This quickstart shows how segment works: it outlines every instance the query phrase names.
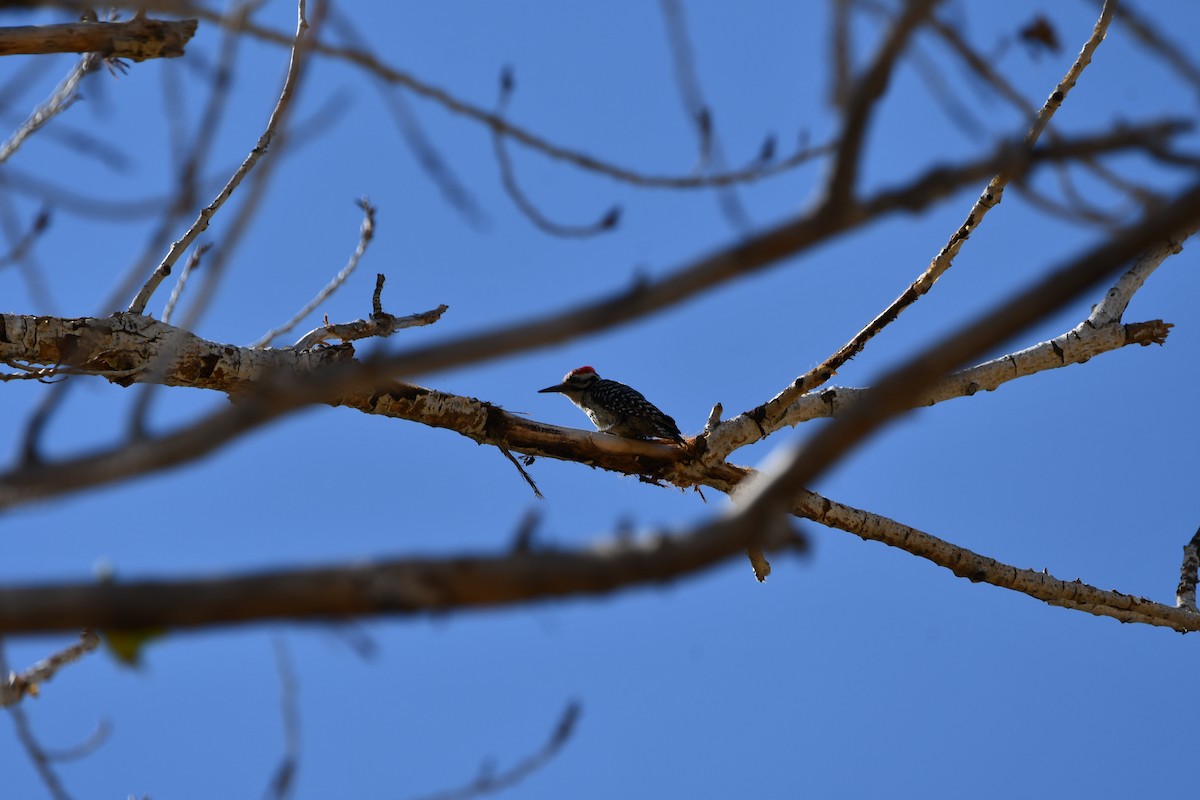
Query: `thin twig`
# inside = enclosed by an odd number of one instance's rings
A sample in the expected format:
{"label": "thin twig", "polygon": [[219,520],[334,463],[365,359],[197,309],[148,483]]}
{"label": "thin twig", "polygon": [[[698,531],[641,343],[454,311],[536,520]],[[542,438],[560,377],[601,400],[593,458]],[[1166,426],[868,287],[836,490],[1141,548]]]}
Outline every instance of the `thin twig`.
{"label": "thin twig", "polygon": [[[49,757],[36,738],[24,709],[19,703],[8,706],[8,711],[12,718],[16,729],[17,737],[50,795],[56,800],[71,800],[61,779],[51,765]],[[2,642],[0,642],[0,676],[9,676],[9,670]]]}
{"label": "thin twig", "polygon": [[0,194],[0,225],[7,239],[15,242],[11,255],[14,259],[18,272],[28,288],[30,297],[36,307],[46,313],[53,313],[54,302],[35,253],[33,246],[49,220],[48,212],[44,211],[35,218],[31,229],[24,231],[20,214],[17,210],[17,204],[12,197]]}
{"label": "thin twig", "polygon": [[21,261],[30,250],[39,237],[43,235],[49,227],[51,219],[51,207],[45,204],[35,216],[25,233],[18,238],[7,254],[0,255],[0,269]]}
{"label": "thin twig", "polygon": [[823,208],[834,217],[849,210],[856,195],[861,158],[867,132],[879,99],[887,88],[894,67],[918,26],[930,15],[933,7],[939,0],[906,0],[903,10],[894,22],[881,43],[871,64],[859,79],[855,81],[848,95],[835,154],[823,191]]}
{"label": "thin twig", "polygon": [[[148,437],[147,420],[158,387],[155,382],[147,382],[137,396],[130,413],[128,429],[131,437],[138,439]],[[192,274],[198,267],[203,257],[212,246],[212,242],[206,242],[194,248],[173,288],[163,311],[162,322],[169,324],[177,304]],[[149,365],[148,369],[160,371],[167,362],[176,339],[167,339],[167,345],[162,348],[163,356]]]}
{"label": "thin twig", "polygon": [[163,322],[170,323],[175,308],[186,286],[188,279],[198,266],[205,253],[212,247],[212,242],[205,242],[194,249],[176,283],[164,307],[161,318]]}
{"label": "thin twig", "polygon": [[90,734],[77,744],[67,748],[53,749],[43,749],[48,760],[55,763],[63,763],[82,759],[94,753],[107,742],[112,733],[113,725],[106,719],[101,719]]}
{"label": "thin twig", "polygon": [[[931,28],[969,69],[1011,106],[1028,117],[1037,117],[1042,113],[1018,91],[980,55],[973,50],[954,27],[933,15],[929,21]],[[1122,178],[1104,165],[1090,159],[1083,159],[1083,165],[1098,178],[1115,189],[1136,199],[1146,206],[1146,190]],[[878,13],[884,14],[888,13],[886,6],[873,0],[855,0],[860,4]],[[1047,133],[1054,141],[1059,135],[1047,126]]]}
{"label": "thin twig", "polygon": [[[257,143],[211,203],[202,210],[196,220],[184,235],[174,242],[164,258],[131,302],[128,310],[135,313],[143,313],[151,296],[164,279],[170,274],[173,266],[201,233],[207,229],[212,218],[220,209],[269,148],[288,109],[301,71],[300,67],[306,50],[305,43],[309,25],[305,12],[306,0],[298,0],[297,29],[292,41],[292,47],[288,70],[280,96]],[[244,21],[245,13],[239,13],[239,19]]]}
{"label": "thin twig", "polygon": [[420,800],[468,800],[488,794],[496,793],[515,786],[549,763],[568,742],[581,715],[582,707],[578,701],[572,701],[567,704],[549,738],[538,751],[526,757],[507,770],[496,773],[486,767],[480,772],[479,776],[465,786],[421,797]]}
{"label": "thin twig", "polygon": [[1121,320],[1134,294],[1142,287],[1146,280],[1168,256],[1182,252],[1182,244],[1197,231],[1194,226],[1176,232],[1173,236],[1158,243],[1140,253],[1127,270],[1099,303],[1095,305],[1085,323],[1090,327],[1098,329]]}
{"label": "thin twig", "polygon": [[829,94],[830,105],[836,109],[844,109],[849,97],[853,67],[852,20],[853,0],[829,0],[831,23],[830,46],[831,80]]}
{"label": "thin twig", "polygon": [[542,520],[542,512],[536,507],[531,507],[521,518],[512,537],[512,544],[511,551],[517,553],[523,553],[531,551],[535,544],[535,537]]}
{"label": "thin twig", "polygon": [[[492,137],[493,151],[498,164],[503,188],[519,211],[538,229],[550,235],[562,238],[590,238],[615,229],[620,219],[620,206],[613,206],[594,222],[580,225],[559,223],[546,216],[529,198],[517,182],[514,167],[505,143],[505,137],[493,128]],[[513,92],[515,85],[512,72],[506,68],[501,75],[497,115],[502,118]]]}
{"label": "thin twig", "polygon": [[0,678],[4,679],[0,686],[0,707],[12,706],[19,702],[27,695],[40,695],[40,686],[53,678],[62,667],[75,661],[96,649],[100,642],[99,637],[92,631],[84,630],[79,641],[51,655],[20,673],[9,673],[5,670],[0,670]]}
{"label": "thin twig", "polygon": [[536,498],[541,499],[545,499],[534,480],[523,467],[519,461],[512,455],[508,448],[501,446],[499,450],[514,466],[518,471],[521,476],[531,488]]}
{"label": "thin twig", "polygon": [[[272,113],[272,120],[276,126],[272,145],[274,156],[262,162],[250,177],[248,191],[244,193],[238,211],[229,222],[220,243],[204,273],[205,278],[182,323],[183,328],[192,329],[206,312],[225,274],[225,269],[244,236],[253,228],[275,171],[279,169],[288,150],[284,143],[292,141],[290,119],[295,97],[298,93],[318,40],[318,34],[329,6],[328,0],[319,0],[313,4],[313,13],[306,17],[303,12],[303,2],[299,6],[297,35],[279,101]],[[307,29],[307,33],[301,34],[300,27],[301,22]],[[285,94],[292,99],[285,102]]]}
{"label": "thin twig", "polygon": [[1145,47],[1150,54],[1162,59],[1171,67],[1200,94],[1200,66],[1190,58],[1185,50],[1156,29],[1152,23],[1138,12],[1127,2],[1122,2],[1115,11],[1119,19]]}
{"label": "thin twig", "polygon": [[364,216],[360,228],[358,244],[346,264],[325,287],[320,290],[315,297],[284,324],[269,331],[253,343],[251,347],[266,347],[275,339],[291,330],[342,286],[355,270],[374,236],[375,228],[375,209],[365,196],[355,202],[363,212]]}
{"label": "thin twig", "polygon": [[[581,169],[603,175],[623,183],[648,188],[689,190],[753,182],[781,175],[833,150],[832,144],[803,147],[781,161],[767,165],[757,163],[751,168],[721,174],[676,176],[651,175],[597,159],[582,152],[557,145],[486,110],[462,100],[442,89],[426,83],[403,71],[385,64],[370,53],[354,47],[339,47],[320,42],[314,48],[317,53],[353,64],[370,72],[391,84],[402,86],[419,96],[437,103],[451,112],[471,119],[552,159],[566,162]],[[244,27],[247,33],[260,39],[278,44],[286,44],[291,40],[286,34],[250,23]],[[203,7],[187,4],[182,11],[223,26],[229,24],[227,16]]]}
{"label": "thin twig", "polygon": [[[421,124],[419,119],[400,90],[378,76],[373,76],[372,84],[377,90],[402,137],[423,171],[439,190],[446,201],[474,228],[480,229],[487,223],[487,217],[468,188],[455,174]],[[329,24],[353,47],[365,53],[368,49],[366,41],[353,24],[351,15],[335,10],[331,11]]]}
{"label": "thin twig", "polygon": [[66,110],[77,98],[79,85],[87,74],[95,69],[101,59],[99,55],[91,52],[81,57],[74,67],[56,89],[12,135],[0,148],[0,164],[6,162],[28,138],[47,123],[50,119]]}
{"label": "thin twig", "polygon": [[372,317],[380,317],[384,315],[382,304],[382,293],[386,280],[385,274],[377,272],[375,288],[372,295]]}
{"label": "thin twig", "polygon": [[425,326],[437,322],[449,307],[442,303],[436,308],[406,316],[394,316],[385,312],[375,313],[368,319],[361,319],[346,323],[329,323],[327,318],[323,325],[308,332],[291,347],[296,350],[309,350],[319,344],[335,339],[346,342],[368,338],[389,336],[399,330],[407,328]]}
{"label": "thin twig", "polygon": [[292,657],[282,636],[277,635],[274,639],[274,649],[280,685],[280,701],[282,724],[284,737],[284,751],[266,793],[266,797],[284,800],[291,795],[299,765],[300,747],[300,727],[297,680]]}
{"label": "thin twig", "polygon": [[1061,169],[1059,173],[1059,182],[1068,198],[1063,202],[1048,196],[1027,183],[1016,184],[1014,188],[1033,209],[1073,224],[1085,224],[1104,230],[1110,230],[1119,225],[1130,216],[1132,209],[1120,212],[1108,212],[1095,207],[1085,198],[1073,196],[1073,188],[1066,169]]}
{"label": "thin twig", "polygon": [[943,67],[937,64],[918,47],[914,45],[909,52],[909,61],[933,97],[937,101],[946,117],[959,128],[969,142],[986,141],[990,134],[988,127],[973,113],[959,97],[957,92],[949,84]]}
{"label": "thin twig", "polygon": [[[684,9],[679,0],[660,0],[659,4],[666,28],[668,45],[671,52],[676,84],[686,112],[697,133],[699,152],[697,172],[726,172],[727,163],[721,141],[717,134],[712,108],[705,100],[697,70],[695,53],[687,27]],[[740,232],[747,232],[753,227],[750,218],[732,186],[717,187],[719,207],[733,229]],[[759,163],[765,165],[768,161],[764,159]]]}

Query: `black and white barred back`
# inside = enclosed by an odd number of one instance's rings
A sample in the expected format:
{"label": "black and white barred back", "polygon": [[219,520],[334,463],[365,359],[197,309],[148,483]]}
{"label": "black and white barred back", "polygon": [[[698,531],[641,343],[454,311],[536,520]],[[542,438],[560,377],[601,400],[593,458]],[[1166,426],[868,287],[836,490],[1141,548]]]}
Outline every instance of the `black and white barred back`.
{"label": "black and white barred back", "polygon": [[568,373],[560,384],[539,391],[561,393],[584,411],[600,431],[635,438],[664,438],[683,443],[683,438],[674,419],[649,402],[640,392],[622,383],[600,377],[592,367],[580,367]]}

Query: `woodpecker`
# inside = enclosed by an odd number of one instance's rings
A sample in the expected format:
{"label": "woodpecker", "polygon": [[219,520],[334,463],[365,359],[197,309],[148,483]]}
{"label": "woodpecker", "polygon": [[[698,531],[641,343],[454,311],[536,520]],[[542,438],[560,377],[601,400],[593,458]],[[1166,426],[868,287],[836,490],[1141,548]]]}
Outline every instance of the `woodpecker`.
{"label": "woodpecker", "polygon": [[538,393],[560,393],[585,412],[599,431],[632,438],[667,438],[683,444],[684,440],[675,421],[652,404],[639,392],[619,382],[601,378],[592,366],[582,366],[567,373],[560,384],[541,389]]}

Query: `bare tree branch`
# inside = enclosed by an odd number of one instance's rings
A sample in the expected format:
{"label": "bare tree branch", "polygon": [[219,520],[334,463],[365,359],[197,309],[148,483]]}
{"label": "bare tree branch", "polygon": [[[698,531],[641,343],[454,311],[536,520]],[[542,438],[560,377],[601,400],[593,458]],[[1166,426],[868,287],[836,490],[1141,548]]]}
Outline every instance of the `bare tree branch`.
{"label": "bare tree branch", "polygon": [[[334,46],[318,42],[314,47],[317,53],[353,64],[391,84],[402,86],[419,96],[439,104],[449,111],[482,124],[486,127],[552,159],[562,161],[583,170],[603,175],[620,182],[639,187],[688,190],[748,183],[780,175],[831,151],[832,145],[804,146],[783,160],[770,164],[756,164],[750,168],[721,174],[676,176],[652,175],[604,161],[579,151],[557,145],[534,133],[453,95],[445,90],[420,81],[411,74],[385,64],[372,54],[359,48]],[[250,23],[243,28],[249,35],[276,44],[290,44],[290,36]],[[181,11],[222,26],[231,24],[228,17],[200,6],[184,3]]]}
{"label": "bare tree branch", "polygon": [[[9,363],[25,361],[108,372],[139,368],[138,357],[162,364],[153,370],[121,379],[127,382],[149,379],[167,384],[206,381],[211,388],[243,394],[237,405],[211,414],[169,434],[47,464],[27,463],[0,476],[0,508],[117,480],[183,463],[211,452],[232,438],[309,403],[333,402],[373,413],[399,402],[398,416],[414,413],[425,424],[448,427],[446,412],[463,398],[435,402],[430,391],[392,383],[388,376],[420,373],[483,360],[505,352],[530,347],[561,333],[552,326],[557,323],[568,331],[604,328],[622,320],[631,310],[607,300],[592,308],[611,308],[609,315],[581,319],[570,313],[550,322],[519,323],[502,333],[475,335],[357,365],[350,362],[351,352],[338,348],[303,352],[230,349],[132,313],[103,320],[68,320],[64,328],[48,318],[4,317]],[[483,409],[465,411],[465,416],[449,415],[455,430],[472,437],[512,436],[514,422],[482,403]],[[736,267],[717,256],[693,267],[713,271],[723,280],[736,273]],[[885,193],[876,201],[884,207],[926,196],[923,182],[898,199]],[[535,434],[528,450],[513,443],[513,449],[537,455],[549,454]],[[813,243],[829,233],[808,219],[805,234]],[[96,350],[109,334],[122,338],[117,350]],[[746,258],[745,244],[735,249],[733,258]],[[169,349],[154,341],[161,335],[168,335]],[[939,172],[928,184],[939,188],[943,179]],[[618,471],[647,474],[626,465]],[[486,433],[489,424],[499,425],[498,432]],[[634,302],[634,313],[648,310]],[[764,260],[775,253],[758,253]]]}
{"label": "bare tree branch", "polygon": [[1066,264],[1032,286],[888,372],[863,401],[855,404],[834,422],[822,428],[747,487],[735,513],[712,526],[752,530],[764,528],[790,507],[791,499],[839,458],[894,416],[907,409],[914,399],[963,362],[984,352],[1073,299],[1153,245],[1176,238],[1183,231],[1200,225],[1200,184],[1195,184],[1159,213]]}
{"label": "bare tree branch", "polygon": [[850,95],[853,70],[853,50],[851,25],[854,0],[829,0],[831,23],[830,45],[831,49],[830,60],[831,67],[830,71],[831,83],[829,91],[829,101],[831,106],[837,109],[844,109]]}
{"label": "bare tree branch", "polygon": [[1200,631],[1200,614],[1114,591],[1102,590],[1079,581],[1067,581],[1056,578],[1047,572],[1021,569],[975,553],[913,528],[871,513],[837,503],[807,491],[802,491],[792,512],[830,527],[843,530],[867,540],[879,541],[927,560],[973,582],[982,582],[1022,593],[1049,604],[1128,622],[1171,628],[1183,633]]}
{"label": "bare tree branch", "polygon": [[286,323],[269,331],[250,346],[258,348],[266,347],[275,339],[291,330],[337,290],[355,270],[373,237],[375,229],[375,210],[367,198],[363,196],[357,203],[365,215],[360,227],[358,244],[346,264],[334,277],[311,301],[302,308]]}
{"label": "bare tree branch", "polygon": [[[460,213],[469,225],[477,229],[482,228],[488,219],[466,184],[457,177],[422,126],[419,118],[409,105],[401,91],[377,76],[373,76],[372,84],[377,90],[405,142],[426,175],[439,190],[448,203]],[[330,15],[330,25],[354,48],[363,52],[369,51],[366,41],[353,24],[351,16],[333,9]]]}
{"label": "bare tree branch", "polygon": [[49,227],[51,219],[51,212],[49,206],[43,206],[25,232],[12,246],[7,254],[0,255],[0,269],[15,263],[20,262],[30,250],[35,242],[43,235]]}
{"label": "bare tree branch", "polygon": [[854,81],[847,99],[835,155],[824,189],[823,208],[835,218],[853,204],[856,193],[858,172],[867,130],[877,102],[886,89],[894,66],[917,28],[929,15],[938,0],[905,0],[904,8],[888,32],[872,63],[860,78]]}
{"label": "bare tree branch", "polygon": [[[410,613],[608,591],[630,583],[668,580],[716,564],[758,541],[765,526],[746,522],[771,509],[775,496],[793,513],[894,544],[945,566],[971,564],[969,575],[1058,604],[1118,618],[1191,630],[1200,629],[1200,619],[1146,601],[1013,569],[895,523],[884,539],[878,517],[850,524],[829,510],[839,508],[784,481],[815,473],[851,441],[916,397],[955,361],[962,361],[1071,297],[1151,243],[1200,222],[1200,187],[1196,187],[1144,224],[1090,252],[883,379],[874,393],[852,407],[843,420],[820,431],[807,445],[810,462],[796,457],[752,484],[733,515],[680,537],[659,540],[653,547],[622,542],[599,553],[519,553],[497,559],[414,560],[356,569],[298,571],[241,578],[0,590],[0,630],[12,632],[86,626],[113,628],[198,625],[269,618],[393,612]],[[652,463],[650,457],[681,459],[677,448],[598,434],[573,434],[589,443],[588,462],[611,469],[622,451],[635,453],[639,475]],[[725,464],[702,475],[703,483],[730,492],[748,473]],[[454,424],[461,432],[480,435],[501,411],[483,408],[482,429],[471,429],[465,421]],[[545,437],[547,454],[552,455],[553,429],[530,423],[527,430]],[[794,536],[758,542],[768,549],[798,544]],[[370,398],[376,407],[403,399],[395,392]],[[409,400],[426,405],[434,393],[416,389]],[[443,416],[450,408],[442,403],[427,408]],[[610,448],[607,461],[601,448]]]}
{"label": "bare tree branch", "polygon": [[[932,15],[929,21],[930,27],[949,47],[952,52],[978,77],[1010,105],[1020,112],[1036,119],[1046,113],[1048,109],[1045,103],[1040,111],[1031,103],[980,55],[971,48],[955,28],[942,20],[936,15]],[[1112,187],[1139,200],[1144,206],[1147,200],[1145,190],[1133,183],[1120,177],[1107,167],[1093,160],[1085,160],[1084,164],[1093,174]],[[860,4],[881,14],[888,13],[886,7],[871,0],[855,0]],[[1065,95],[1072,86],[1064,83],[1057,88]],[[1110,22],[1105,22],[1104,8],[1099,21],[1104,24],[1104,35]],[[1087,43],[1098,42],[1095,28]],[[1047,135],[1057,139],[1055,132],[1047,126]],[[1077,71],[1075,75],[1076,81],[1081,73]],[[1089,50],[1085,44],[1084,53]],[[1080,63],[1077,58],[1075,65]]]}
{"label": "bare tree branch", "polygon": [[[684,577],[740,556],[739,537],[730,527],[709,525],[680,536],[661,536],[632,542],[620,537],[596,544],[586,550],[535,552],[523,549],[490,557],[461,556],[447,559],[417,559],[206,578],[55,585],[0,589],[0,631],[11,633],[41,632],[74,628],[81,622],[116,630],[163,627],[194,628],[278,619],[317,620],[379,614],[409,616],[601,594],[635,585],[658,584]],[[1200,614],[1133,596],[1006,565],[887,518],[847,506],[804,490],[793,499],[792,514],[899,548],[951,570],[958,576],[1016,591],[1054,605],[1128,622],[1173,628],[1181,632],[1200,631]],[[731,467],[711,480],[714,487],[730,492],[750,472]],[[763,542],[768,550],[804,548],[803,540],[785,538]]]}
{"label": "bare tree branch", "polygon": [[169,324],[175,309],[191,275],[198,267],[204,255],[212,246],[212,242],[207,242],[194,248],[169,296],[162,313],[162,321]]}
{"label": "bare tree branch", "polygon": [[278,634],[274,640],[274,648],[280,684],[280,701],[284,743],[284,752],[274,774],[267,793],[267,797],[284,800],[291,795],[299,765],[300,730],[297,680],[291,655],[284,640]]}
{"label": "bare tree branch", "polygon": [[[1001,202],[1005,187],[1021,173],[1011,170],[1000,170],[994,175],[969,212],[965,221],[947,242],[925,270],[903,293],[845,344],[819,365],[798,378],[769,401],[718,426],[708,441],[709,459],[721,459],[735,448],[769,435],[780,427],[782,414],[800,396],[829,381],[845,363],[862,351],[870,340],[931,289],[938,279],[949,269],[965,242],[979,226],[988,212]],[[1038,142],[1041,133],[1091,60],[1092,55],[1104,37],[1113,9],[1106,7],[1079,55],[1035,118],[1025,137],[1025,145],[1031,148]],[[878,59],[883,59],[889,51],[885,46]],[[883,70],[884,66],[877,59],[876,70]],[[894,27],[892,37],[900,36]],[[866,102],[860,96],[856,102]]]}
{"label": "bare tree branch", "polygon": [[[1153,245],[1137,257],[1131,267],[1106,294],[1088,317],[1071,330],[1057,337],[948,375],[912,401],[912,409],[955,398],[970,396],[980,391],[991,391],[1012,380],[1048,370],[1086,362],[1097,355],[1130,345],[1163,344],[1172,325],[1159,320],[1122,325],[1121,318],[1130,300],[1146,279],[1168,256],[1181,252],[1183,242],[1195,232],[1195,226],[1191,226],[1170,239]],[[832,387],[817,393],[808,393],[799,397],[781,413],[780,425],[794,426],[802,422],[823,417],[835,417],[872,390],[858,388]],[[705,455],[711,460],[712,450]],[[744,444],[734,441],[737,448]]]}
{"label": "bare tree branch", "polygon": [[1116,13],[1122,24],[1126,25],[1151,55],[1162,59],[1181,77],[1192,85],[1200,96],[1200,66],[1178,45],[1156,29],[1154,25],[1128,2],[1123,2],[1116,8]]}
{"label": "bare tree branch", "polygon": [[[1050,370],[1085,363],[1097,355],[1132,345],[1163,344],[1172,325],[1159,320],[1121,325],[1118,321],[1096,329],[1086,321],[1058,337],[950,374],[911,400],[909,407],[913,409],[996,389],[1008,382]],[[804,395],[787,408],[781,421],[785,425],[792,426],[815,419],[839,417],[874,389],[837,386]]]}
{"label": "bare tree branch", "polygon": [[96,53],[105,58],[129,59],[135,61],[158,58],[172,58],[182,56],[186,46],[196,32],[198,20],[155,20],[140,15],[123,22],[89,22],[0,28],[0,56],[28,54],[75,53]]}
{"label": "bare tree branch", "polygon": [[[439,559],[408,559],[334,567],[188,579],[69,584],[0,589],[0,631],[9,634],[71,629],[83,618],[95,627],[112,630],[166,627],[189,628],[277,619],[322,620],[386,613],[406,616],[509,605],[563,597],[603,595],[630,586],[668,582],[714,566],[741,553],[744,545],[730,537],[704,533],[676,537],[664,535],[633,542],[614,540],[580,551],[559,550]],[[796,542],[765,542],[769,550],[795,548]]]}
{"label": "bare tree branch", "polygon": [[[212,218],[220,209],[269,148],[288,109],[299,77],[306,52],[312,46],[305,42],[309,26],[305,12],[306,0],[299,0],[296,33],[292,40],[289,66],[281,93],[264,130],[254,147],[211,203],[202,210],[196,220],[184,235],[174,242],[167,254],[131,302],[128,310],[135,313],[143,313],[147,302],[181,256],[208,227]],[[245,14],[239,11],[239,18],[245,25]]]}
{"label": "bare tree branch", "polygon": [[[1048,602],[1128,621],[1197,630],[1196,614],[1004,565],[897,523],[810,494],[802,486],[895,413],[916,405],[987,389],[1019,375],[1066,365],[1121,346],[1163,341],[1170,326],[1161,322],[1121,324],[1124,307],[1150,271],[1200,224],[1200,185],[1155,210],[1142,224],[1117,234],[986,317],[908,362],[870,391],[830,390],[815,398],[796,385],[810,378],[822,383],[939,276],[1007,186],[1041,164],[1059,164],[1138,147],[1167,164],[1192,166],[1195,158],[1163,150],[1162,143],[1183,129],[1170,123],[1033,146],[1102,38],[1115,4],[1108,2],[1080,56],[1020,142],[969,162],[930,170],[903,185],[860,200],[855,186],[872,117],[900,54],[935,4],[935,0],[906,2],[862,78],[850,84],[848,29],[842,32],[843,131],[821,206],[743,242],[686,263],[666,277],[575,308],[358,362],[351,345],[314,348],[328,337],[386,336],[401,320],[383,313],[379,279],[370,321],[325,326],[301,340],[304,349],[257,350],[220,345],[141,315],[158,283],[147,282],[128,312],[106,320],[0,315],[0,359],[20,373],[42,379],[88,373],[116,382],[197,386],[231,394],[233,404],[163,436],[139,435],[99,451],[46,464],[26,463],[0,476],[0,508],[185,463],[294,409],[320,402],[449,429],[498,448],[536,489],[517,455],[563,458],[678,486],[739,490],[733,513],[698,529],[632,542],[617,537],[595,549],[540,552],[526,539],[511,551],[475,557],[401,560],[375,565],[188,580],[12,588],[0,591],[0,630],[68,629],[93,615],[113,628],[147,626],[154,615],[172,626],[186,627],[277,618],[315,619],[374,613],[419,614],[593,594],[680,578],[762,548],[800,550],[806,539],[790,528],[788,513],[892,544],[970,578],[1021,591]],[[771,411],[750,419],[763,435],[806,414],[838,416],[800,450],[760,476],[725,462],[720,437],[728,430],[717,405],[694,451],[521,420],[487,402],[442,393],[394,380],[518,352],[626,322],[768,266],[894,211],[921,209],[971,181],[996,176],[963,225],[910,291],[819,369],[790,387]],[[689,182],[651,180],[553,145],[443,92],[391,70],[361,48],[328,48],[311,31],[301,47],[305,7],[301,1],[285,96],[308,49],[348,60],[489,127],[501,149],[509,136],[544,154],[641,185],[721,186],[768,175],[766,167]],[[1054,340],[951,374],[955,368],[1089,288],[1139,252],[1143,255],[1083,324]],[[704,149],[711,149],[711,119],[696,83],[690,96]],[[1181,567],[1180,604],[1194,607],[1195,552]],[[251,175],[249,209],[255,208],[273,158]],[[286,793],[295,762],[285,758],[278,790]],[[370,236],[364,233],[352,262],[356,263]],[[754,564],[760,578],[769,567],[764,557]],[[238,30],[252,30],[243,12]]]}
{"label": "bare tree branch", "polygon": [[51,680],[62,667],[75,661],[96,649],[101,639],[92,631],[86,629],[80,636],[80,640],[74,644],[53,654],[20,673],[0,671],[0,707],[12,706],[28,696],[39,696],[41,685]]}
{"label": "bare tree branch", "polygon": [[[18,739],[35,768],[47,791],[56,800],[70,800],[70,796],[57,773],[51,765],[49,756],[36,738],[24,709],[19,703],[10,704],[7,709],[14,722]],[[9,670],[2,643],[0,641],[0,675],[9,676]]]}
{"label": "bare tree branch", "polygon": [[[664,20],[678,91],[689,119],[696,129],[699,147],[697,172],[726,172],[727,163],[721,141],[717,133],[713,108],[705,99],[698,72],[694,48],[688,31],[684,8],[678,0],[660,0],[659,5]],[[719,207],[733,229],[744,234],[753,227],[749,217],[732,185],[717,187]],[[765,165],[769,159],[759,162]]]}
{"label": "bare tree branch", "polygon": [[1113,147],[1136,146],[1183,129],[1176,123],[1167,123],[1154,130],[1128,131],[1092,139],[1064,142],[1034,149],[1002,145],[992,156],[958,167],[937,167],[893,190],[883,190],[831,219],[822,207],[759,233],[735,245],[700,258],[656,280],[638,282],[629,289],[612,296],[544,316],[390,356],[380,365],[401,375],[423,374],[557,343],[625,323],[676,304],[738,277],[752,274],[889,213],[921,210],[970,182],[1004,172],[1014,177],[1025,173],[1035,164],[1091,155]]}
{"label": "bare tree branch", "polygon": [[9,254],[0,258],[0,268],[13,263],[27,287],[35,308],[53,314],[54,304],[52,296],[35,253],[34,246],[47,228],[50,219],[48,207],[39,211],[28,229],[23,225],[15,203],[10,196],[0,196],[0,227],[9,241],[13,243]]}
{"label": "bare tree branch", "polygon": [[[514,165],[505,145],[505,138],[493,128],[492,135],[493,151],[499,167],[502,185],[506,193],[520,212],[540,230],[552,236],[564,238],[589,238],[615,229],[620,219],[620,207],[613,206],[594,222],[585,224],[565,224],[554,221],[538,208],[521,188],[516,178]],[[507,107],[515,86],[512,72],[506,68],[501,77],[497,116],[502,116]]]}
{"label": "bare tree branch", "polygon": [[5,163],[27,139],[53,118],[67,109],[77,97],[79,85],[87,74],[94,70],[99,60],[95,55],[90,54],[82,57],[76,65],[48,99],[37,108],[34,112],[0,148],[0,164]]}
{"label": "bare tree branch", "polygon": [[551,761],[569,741],[581,714],[582,708],[579,702],[573,701],[567,704],[550,736],[540,749],[506,770],[496,773],[488,766],[471,783],[459,788],[424,796],[419,800],[466,800],[503,791],[519,784]]}
{"label": "bare tree branch", "polygon": [[346,323],[329,323],[327,319],[325,324],[307,333],[291,347],[295,349],[306,350],[324,342],[336,339],[345,342],[374,337],[386,337],[401,329],[429,325],[437,322],[449,307],[444,304],[427,311],[404,316],[395,316],[385,313],[374,314],[368,319],[361,319]]}

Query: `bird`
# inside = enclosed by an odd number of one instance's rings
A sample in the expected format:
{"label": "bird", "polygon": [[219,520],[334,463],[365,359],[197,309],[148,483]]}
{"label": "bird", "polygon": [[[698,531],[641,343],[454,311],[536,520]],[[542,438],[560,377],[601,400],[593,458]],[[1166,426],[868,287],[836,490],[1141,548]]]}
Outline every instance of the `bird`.
{"label": "bird", "polygon": [[565,375],[561,383],[539,390],[539,393],[560,393],[585,412],[599,431],[632,438],[657,438],[670,439],[681,444],[685,442],[674,419],[649,402],[639,391],[617,381],[601,378],[592,366],[583,366],[572,370]]}

